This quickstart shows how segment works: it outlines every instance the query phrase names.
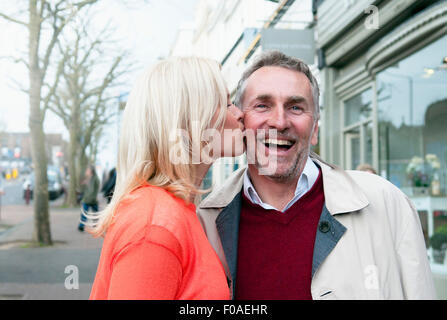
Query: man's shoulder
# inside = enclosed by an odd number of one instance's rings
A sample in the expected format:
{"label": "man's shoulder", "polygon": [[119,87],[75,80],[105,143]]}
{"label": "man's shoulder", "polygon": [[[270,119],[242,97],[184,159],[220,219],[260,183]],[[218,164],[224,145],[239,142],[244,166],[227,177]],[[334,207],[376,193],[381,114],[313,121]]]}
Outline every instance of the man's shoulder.
{"label": "man's shoulder", "polygon": [[388,209],[398,203],[407,207],[408,199],[404,193],[400,189],[384,178],[378,175],[363,171],[355,170],[345,170],[334,165],[330,166],[318,160],[318,162],[323,174],[323,182],[327,208],[333,213],[352,212],[366,208],[370,209],[387,204]]}
{"label": "man's shoulder", "polygon": [[400,189],[386,179],[379,175],[363,171],[355,170],[344,170],[353,180],[357,185],[367,192],[387,191],[392,192],[401,192]]}
{"label": "man's shoulder", "polygon": [[230,203],[238,193],[242,190],[243,184],[243,178],[247,168],[248,167],[244,166],[235,171],[220,185],[213,186],[213,190],[200,204],[199,208],[220,208],[224,207]]}
{"label": "man's shoulder", "polygon": [[352,178],[359,187],[361,192],[366,196],[369,202],[375,207],[379,204],[385,206],[385,208],[399,208],[400,213],[395,212],[394,214],[402,215],[404,211],[414,211],[414,206],[409,198],[402,190],[386,179],[378,175],[366,172],[350,170],[345,172]]}

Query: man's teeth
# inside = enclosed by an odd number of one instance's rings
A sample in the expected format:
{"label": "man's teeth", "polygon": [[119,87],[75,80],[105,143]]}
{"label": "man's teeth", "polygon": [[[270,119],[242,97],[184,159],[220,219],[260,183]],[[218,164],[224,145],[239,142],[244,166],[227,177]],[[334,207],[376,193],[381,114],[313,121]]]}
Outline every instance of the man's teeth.
{"label": "man's teeth", "polygon": [[286,140],[268,139],[264,139],[263,143],[266,144],[271,144],[283,146],[291,146],[294,144],[290,141]]}

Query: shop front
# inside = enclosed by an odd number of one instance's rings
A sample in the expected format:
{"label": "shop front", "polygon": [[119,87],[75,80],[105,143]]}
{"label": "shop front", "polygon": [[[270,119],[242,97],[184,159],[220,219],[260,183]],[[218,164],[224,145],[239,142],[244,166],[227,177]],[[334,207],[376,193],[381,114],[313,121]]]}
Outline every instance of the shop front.
{"label": "shop front", "polygon": [[[419,213],[432,269],[439,279],[437,286],[438,294],[447,298],[447,99],[447,2],[402,1],[399,9],[390,1],[377,1],[379,17],[383,16],[382,23],[377,30],[367,30],[358,15],[352,14],[351,21],[345,16],[345,28],[339,27],[339,31],[329,35],[324,27],[331,14],[342,2],[324,1],[318,9],[324,12],[320,18],[322,25],[317,32],[324,61],[320,62],[324,88],[322,107],[323,111],[321,123],[321,153],[324,158],[347,169],[356,169],[359,165],[367,163],[372,165],[377,173],[401,189],[412,201]],[[359,1],[368,6],[375,1]]]}

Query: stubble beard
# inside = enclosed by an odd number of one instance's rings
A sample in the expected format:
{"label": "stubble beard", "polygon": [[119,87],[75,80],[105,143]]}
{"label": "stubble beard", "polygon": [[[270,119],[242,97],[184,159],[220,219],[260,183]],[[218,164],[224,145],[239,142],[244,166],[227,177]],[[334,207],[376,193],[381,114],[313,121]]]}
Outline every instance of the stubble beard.
{"label": "stubble beard", "polygon": [[[264,175],[268,178],[276,182],[281,183],[285,183],[294,181],[301,173],[304,168],[307,159],[310,153],[310,146],[306,147],[308,148],[303,148],[299,150],[295,159],[290,166],[287,171],[283,172],[278,172],[278,170],[272,174]],[[265,166],[261,165],[257,159],[255,165],[259,173]],[[281,164],[277,162],[276,169]],[[278,159],[274,159],[274,161],[278,161]]]}

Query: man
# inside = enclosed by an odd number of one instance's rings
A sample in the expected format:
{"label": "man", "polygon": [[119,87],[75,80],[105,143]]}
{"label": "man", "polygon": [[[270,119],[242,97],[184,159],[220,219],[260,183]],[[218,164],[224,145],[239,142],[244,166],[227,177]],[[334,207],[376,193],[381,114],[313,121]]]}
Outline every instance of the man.
{"label": "man", "polygon": [[[247,136],[254,131],[254,145],[247,139],[247,153],[255,148],[256,160],[248,163],[248,168],[239,169],[219,188],[211,193],[199,206],[198,213],[209,240],[221,260],[227,275],[233,299],[435,299],[434,288],[418,215],[410,201],[400,190],[381,177],[360,171],[346,171],[326,163],[310,152],[310,146],[318,143],[319,95],[318,85],[307,66],[299,60],[274,51],[262,54],[243,75],[239,83],[235,104],[242,108]],[[262,175],[266,162],[274,170]]]}

